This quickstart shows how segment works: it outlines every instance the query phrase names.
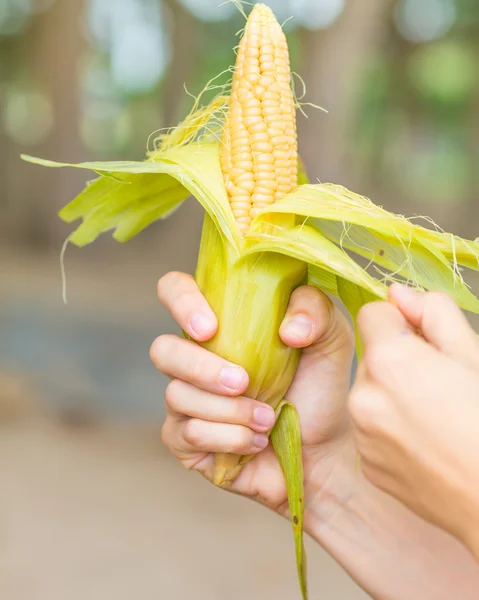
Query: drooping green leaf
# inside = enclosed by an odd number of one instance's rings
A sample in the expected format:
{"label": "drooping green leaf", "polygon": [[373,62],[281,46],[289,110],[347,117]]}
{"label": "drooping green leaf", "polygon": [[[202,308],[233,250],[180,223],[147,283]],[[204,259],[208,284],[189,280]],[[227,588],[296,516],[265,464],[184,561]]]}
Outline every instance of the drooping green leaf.
{"label": "drooping green leaf", "polygon": [[368,259],[371,265],[384,269],[378,269],[388,278],[395,279],[399,278],[416,286],[420,286],[428,290],[442,291],[450,294],[461,307],[472,312],[479,312],[479,300],[473,295],[464,282],[460,274],[433,243],[424,237],[416,238],[414,229],[410,233],[413,237],[408,240],[374,231],[362,226],[351,224],[344,225],[336,221],[315,219],[308,222],[327,238],[344,248]]}
{"label": "drooping green leaf", "polygon": [[303,538],[304,516],[304,481],[301,432],[299,416],[293,404],[285,402],[280,409],[279,415],[271,434],[272,444],[285,477],[290,515],[295,543],[297,570],[303,600],[308,600],[307,582],[306,557]]}
{"label": "drooping green leaf", "polygon": [[387,212],[370,201],[339,186],[328,184],[315,185],[304,185],[266,209],[257,217],[255,226],[278,213],[295,214],[306,218],[306,223],[315,228],[336,244],[365,258],[389,272],[379,272],[386,280],[398,277],[429,290],[437,290],[449,292],[461,307],[472,312],[479,312],[479,301],[470,291],[462,279],[458,270],[459,265],[478,269],[479,243],[428,230],[413,223],[404,217]]}
{"label": "drooping green leaf", "polygon": [[[146,161],[87,162],[76,164],[55,162],[23,155],[23,160],[44,166],[53,167],[75,167],[94,171],[103,175],[109,176],[120,185],[126,173],[138,177],[145,174],[168,175],[175,179],[201,203],[225,238],[234,246],[238,248],[241,243],[241,234],[231,211],[222,174],[219,157],[219,143],[194,143],[171,149],[155,155]],[[87,202],[86,197],[74,200],[71,206],[66,208],[62,216],[71,217],[71,214],[76,214],[87,206],[90,210],[94,209],[94,196],[90,195]],[[125,192],[121,187],[115,188],[109,192],[113,194],[121,193],[115,201],[121,201]],[[93,227],[91,232],[84,228],[81,235],[87,238],[96,237]],[[134,218],[135,205],[128,213],[128,219]],[[108,189],[108,185],[103,182],[96,185],[99,193],[101,185]],[[166,212],[171,212],[170,201],[166,200]],[[158,201],[158,213],[163,214],[159,206],[162,202],[160,193]],[[104,200],[102,195],[97,201],[101,204]],[[95,223],[95,228],[98,229],[99,224]],[[87,188],[80,196],[87,193]],[[115,225],[121,225],[119,220]],[[138,214],[137,219],[142,220]]]}
{"label": "drooping green leaf", "polygon": [[[71,242],[81,247],[93,242],[101,234],[115,228],[114,238],[123,242],[131,236],[126,235],[129,230],[139,232],[155,220],[165,218],[183,202],[189,193],[176,179],[164,174],[155,175],[150,174],[132,175],[125,175],[121,182],[106,176],[102,176],[87,186],[83,192],[60,212],[60,215],[67,223],[82,216],[83,222],[70,237]],[[152,215],[156,218],[145,219],[145,215]]]}

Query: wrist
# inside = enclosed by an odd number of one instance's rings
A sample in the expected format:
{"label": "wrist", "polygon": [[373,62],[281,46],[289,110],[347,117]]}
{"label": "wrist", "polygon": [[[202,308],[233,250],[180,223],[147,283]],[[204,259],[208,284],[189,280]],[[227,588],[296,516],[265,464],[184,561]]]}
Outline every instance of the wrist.
{"label": "wrist", "polygon": [[476,598],[479,585],[479,567],[472,557],[459,542],[447,534],[422,520],[393,499],[370,485],[363,476],[360,467],[356,467],[356,452],[351,438],[345,438],[324,456],[321,466],[316,465],[314,471],[314,482],[306,491],[305,530],[336,559],[360,586],[376,599],[401,600],[421,600],[425,598],[448,599],[455,593],[465,600]]}

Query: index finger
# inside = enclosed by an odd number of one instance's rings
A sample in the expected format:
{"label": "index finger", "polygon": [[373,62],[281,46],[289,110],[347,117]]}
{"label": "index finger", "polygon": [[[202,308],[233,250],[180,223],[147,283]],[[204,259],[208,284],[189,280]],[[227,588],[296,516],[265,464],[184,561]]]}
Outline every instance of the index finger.
{"label": "index finger", "polygon": [[396,392],[404,390],[411,394],[413,388],[417,390],[425,384],[430,384],[431,373],[435,373],[438,378],[444,365],[444,358],[430,345],[423,338],[416,334],[412,327],[398,309],[388,302],[375,302],[366,305],[362,308],[358,316],[357,323],[364,346],[364,367],[371,378],[383,384],[386,388]]}
{"label": "index finger", "polygon": [[365,347],[378,344],[387,343],[390,341],[399,339],[413,334],[413,329],[401,312],[392,304],[392,303],[379,301],[369,303],[362,307],[357,318],[357,323],[358,329]]}
{"label": "index finger", "polygon": [[158,298],[170,312],[174,319],[183,330],[195,340],[200,342],[208,340],[215,334],[218,326],[217,318],[191,275],[178,272],[169,272],[160,279],[157,286]]}

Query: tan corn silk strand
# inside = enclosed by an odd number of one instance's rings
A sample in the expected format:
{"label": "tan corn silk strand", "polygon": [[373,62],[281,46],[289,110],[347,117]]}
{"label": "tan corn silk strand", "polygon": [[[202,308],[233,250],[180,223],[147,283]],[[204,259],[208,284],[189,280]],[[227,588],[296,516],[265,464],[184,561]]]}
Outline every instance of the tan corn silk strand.
{"label": "tan corn silk strand", "polygon": [[256,4],[248,19],[243,37],[240,41],[232,84],[232,90],[221,145],[221,165],[233,214],[241,231],[246,232],[252,220],[260,210],[272,204],[283,197],[297,186],[297,141],[294,99],[291,87],[289,55],[286,38],[271,9],[262,4]]}

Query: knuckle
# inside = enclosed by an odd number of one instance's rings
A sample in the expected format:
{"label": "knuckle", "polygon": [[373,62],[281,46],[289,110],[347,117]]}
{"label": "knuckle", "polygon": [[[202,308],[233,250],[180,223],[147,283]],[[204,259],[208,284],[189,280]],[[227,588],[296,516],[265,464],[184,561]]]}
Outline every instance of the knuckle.
{"label": "knuckle", "polygon": [[310,285],[304,285],[299,287],[294,290],[291,296],[291,303],[295,303],[296,301],[300,301],[307,304],[314,304],[320,301],[322,302],[325,298],[329,300],[329,298],[319,290],[315,287]]}
{"label": "knuckle", "polygon": [[188,315],[192,310],[199,295],[198,292],[191,290],[184,290],[178,294],[175,300],[175,307],[174,305],[175,314],[180,315]]}
{"label": "knuckle", "polygon": [[172,271],[167,273],[160,278],[157,283],[157,291],[158,297],[162,302],[165,297],[165,293],[177,280],[179,276],[179,273],[175,271]]}
{"label": "knuckle", "polygon": [[177,271],[170,271],[164,275],[160,278],[157,284],[157,295],[161,302],[165,303],[168,296],[168,292],[178,286],[180,282],[194,280],[192,276],[188,274]]}
{"label": "knuckle", "polygon": [[164,446],[165,446],[170,449],[170,442],[169,444],[170,436],[170,430],[169,419],[167,418],[164,423],[161,429],[161,440]]}
{"label": "knuckle", "polygon": [[377,471],[371,463],[366,459],[362,455],[361,462],[361,469],[364,475],[372,484],[377,486],[379,480]]}
{"label": "knuckle", "polygon": [[359,328],[363,328],[368,323],[376,318],[376,314],[378,307],[386,303],[379,301],[365,303],[360,309],[357,315],[356,321]]}
{"label": "knuckle", "polygon": [[178,379],[174,379],[169,382],[165,390],[165,403],[167,407],[177,412],[178,400],[183,388],[183,382]]}
{"label": "knuckle", "polygon": [[189,370],[191,380],[195,382],[200,382],[205,380],[205,378],[210,379],[208,375],[211,371],[208,359],[201,356],[196,356],[192,359]]}
{"label": "knuckle", "polygon": [[333,321],[333,317],[334,305],[328,296],[313,286],[307,285],[295,289],[291,297],[288,309],[288,314],[300,313],[304,313],[310,317],[315,322],[319,322],[320,329],[326,329]]}
{"label": "knuckle", "polygon": [[428,305],[432,307],[437,307],[442,308],[445,306],[455,306],[455,303],[452,297],[448,294],[444,292],[438,291],[433,291],[431,292],[426,292],[426,298],[425,300]]}
{"label": "knuckle", "polygon": [[349,413],[356,427],[361,431],[368,433],[375,431],[377,427],[377,415],[376,404],[370,391],[366,388],[356,386],[351,389],[348,401],[348,407]]}
{"label": "knuckle", "polygon": [[185,423],[183,435],[185,440],[190,446],[194,447],[198,447],[201,445],[203,437],[201,432],[200,421],[197,419],[190,419]]}
{"label": "knuckle", "polygon": [[392,371],[402,367],[404,359],[404,346],[400,339],[394,338],[395,339],[382,340],[372,344],[365,350],[364,359],[369,373],[376,379],[380,380],[386,376]]}
{"label": "knuckle", "polygon": [[150,348],[150,358],[153,363],[161,370],[161,366],[164,360],[164,357],[171,354],[174,336],[166,334],[160,336],[155,339]]}
{"label": "knuckle", "polygon": [[426,314],[425,318],[428,318],[432,320],[443,317],[445,311],[449,312],[457,310],[457,306],[453,298],[444,292],[426,292],[424,308]]}
{"label": "knuckle", "polygon": [[236,434],[232,438],[230,442],[230,447],[228,451],[232,453],[242,454],[247,452],[251,450],[253,439],[253,432],[245,427],[238,426],[236,430]]}

